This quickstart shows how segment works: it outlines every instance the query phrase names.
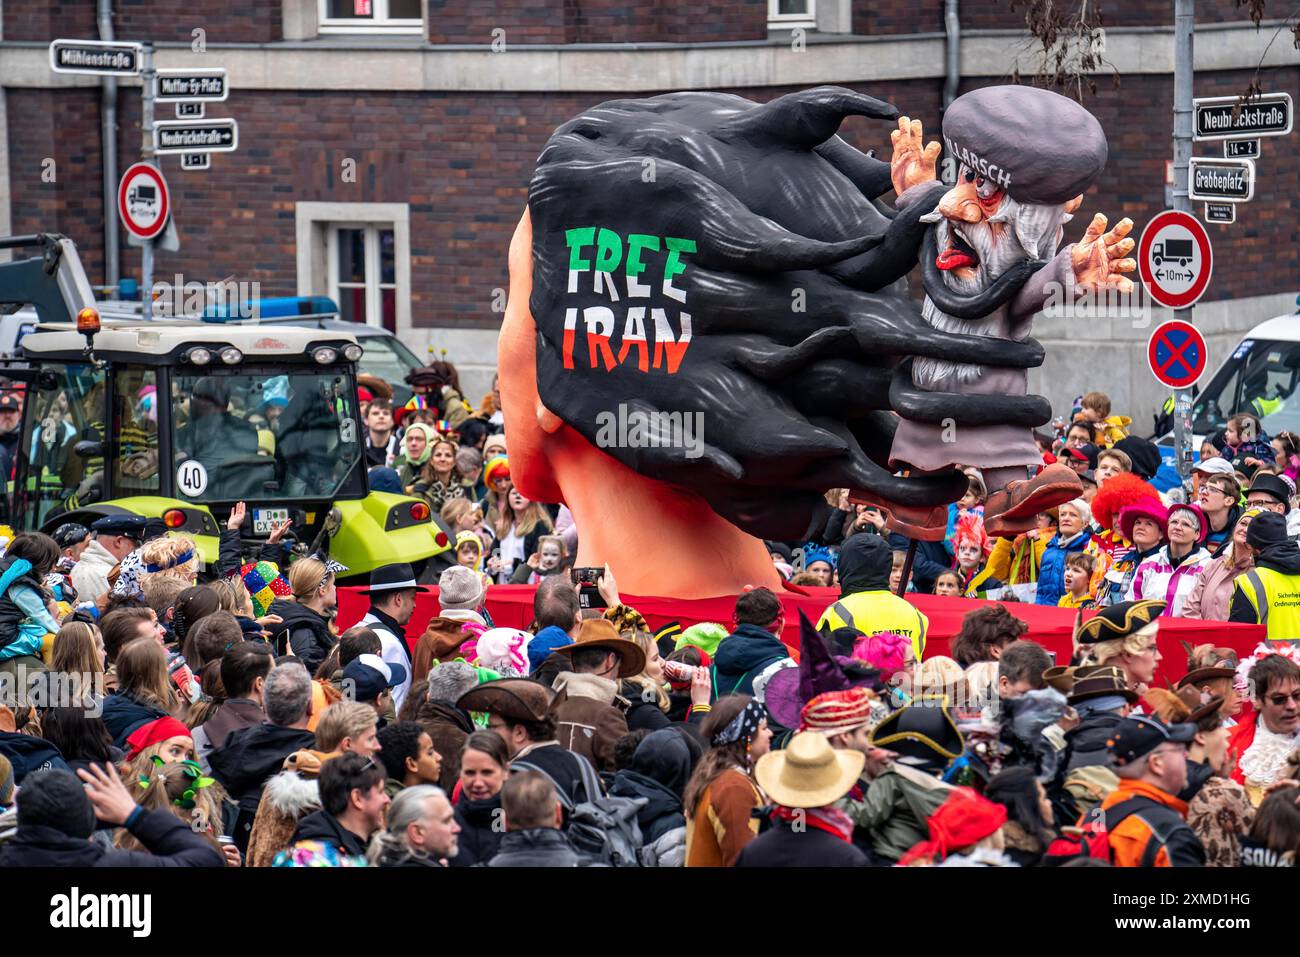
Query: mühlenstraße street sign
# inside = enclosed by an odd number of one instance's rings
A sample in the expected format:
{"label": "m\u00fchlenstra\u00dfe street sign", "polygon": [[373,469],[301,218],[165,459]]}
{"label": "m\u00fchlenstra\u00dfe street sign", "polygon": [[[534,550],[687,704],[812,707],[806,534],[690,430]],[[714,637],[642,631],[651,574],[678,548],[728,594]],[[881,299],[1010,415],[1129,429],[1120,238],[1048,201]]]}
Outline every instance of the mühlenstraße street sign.
{"label": "m\u00fchlenstra\u00dfe street sign", "polygon": [[1230,138],[1250,138],[1288,135],[1293,129],[1293,110],[1291,96],[1286,93],[1266,93],[1243,103],[1240,97],[1194,98],[1194,141],[1202,141]]}
{"label": "m\u00fchlenstra\u00dfe street sign", "polygon": [[68,39],[56,39],[49,44],[49,57],[51,69],[57,73],[126,76],[139,75],[142,69],[142,44],[134,42],[104,41]]}
{"label": "m\u00fchlenstra\u00dfe street sign", "polygon": [[1254,161],[1249,159],[1223,159],[1203,157],[1191,157],[1188,170],[1189,199],[1212,202],[1247,202],[1253,197],[1255,173]]}
{"label": "m\u00fchlenstra\u00dfe street sign", "polygon": [[194,153],[227,152],[236,150],[238,146],[238,126],[234,119],[227,118],[215,119],[160,121],[154,123],[153,137],[155,153],[160,155]]}
{"label": "m\u00fchlenstra\u00dfe street sign", "polygon": [[229,91],[225,68],[184,70],[157,70],[155,85],[155,101],[160,102],[198,101],[205,102],[219,102],[227,99]]}

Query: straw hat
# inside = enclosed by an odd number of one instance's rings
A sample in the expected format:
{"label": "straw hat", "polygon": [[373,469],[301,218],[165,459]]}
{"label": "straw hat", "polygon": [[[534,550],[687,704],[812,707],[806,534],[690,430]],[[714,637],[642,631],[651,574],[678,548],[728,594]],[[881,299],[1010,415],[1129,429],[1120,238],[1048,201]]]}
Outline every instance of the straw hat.
{"label": "straw hat", "polygon": [[858,751],[832,749],[824,733],[805,732],[794,735],[786,749],[768,752],[757,761],[754,773],[760,787],[774,803],[790,808],[818,808],[831,804],[847,793],[859,779],[865,763],[865,755]]}

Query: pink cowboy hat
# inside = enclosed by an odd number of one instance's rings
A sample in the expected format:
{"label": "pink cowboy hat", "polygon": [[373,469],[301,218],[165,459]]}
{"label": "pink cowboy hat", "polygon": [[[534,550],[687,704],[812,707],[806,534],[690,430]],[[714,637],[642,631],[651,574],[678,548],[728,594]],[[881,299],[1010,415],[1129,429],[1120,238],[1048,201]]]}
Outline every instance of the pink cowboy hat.
{"label": "pink cowboy hat", "polygon": [[1142,500],[1122,509],[1119,514],[1116,526],[1127,541],[1133,542],[1133,527],[1137,518],[1148,518],[1159,526],[1162,538],[1167,537],[1167,525],[1168,509],[1159,502],[1152,500]]}

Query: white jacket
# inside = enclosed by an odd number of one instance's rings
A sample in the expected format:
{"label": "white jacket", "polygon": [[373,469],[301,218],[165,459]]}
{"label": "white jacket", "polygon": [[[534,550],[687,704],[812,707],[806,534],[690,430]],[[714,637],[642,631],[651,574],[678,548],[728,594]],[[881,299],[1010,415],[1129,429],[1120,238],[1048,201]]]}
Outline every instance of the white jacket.
{"label": "white jacket", "polygon": [[72,570],[70,575],[72,584],[77,593],[79,602],[95,601],[110,590],[107,574],[120,561],[96,539],[91,541]]}
{"label": "white jacket", "polygon": [[368,613],[358,624],[374,631],[381,641],[381,650],[380,657],[386,662],[399,665],[404,669],[406,676],[405,681],[392,689],[394,713],[399,711],[411,687],[412,663],[406,649],[403,636],[395,635],[372,614]]}

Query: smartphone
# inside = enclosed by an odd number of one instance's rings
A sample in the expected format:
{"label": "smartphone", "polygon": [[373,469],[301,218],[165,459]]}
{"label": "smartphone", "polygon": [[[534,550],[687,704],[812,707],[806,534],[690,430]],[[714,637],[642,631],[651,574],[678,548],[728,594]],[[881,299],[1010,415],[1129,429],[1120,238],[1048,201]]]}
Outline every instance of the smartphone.
{"label": "smartphone", "polygon": [[571,579],[579,588],[579,596],[580,608],[584,610],[593,609],[602,609],[606,607],[604,598],[600,595],[598,584],[604,572],[603,567],[576,567],[571,570]]}

